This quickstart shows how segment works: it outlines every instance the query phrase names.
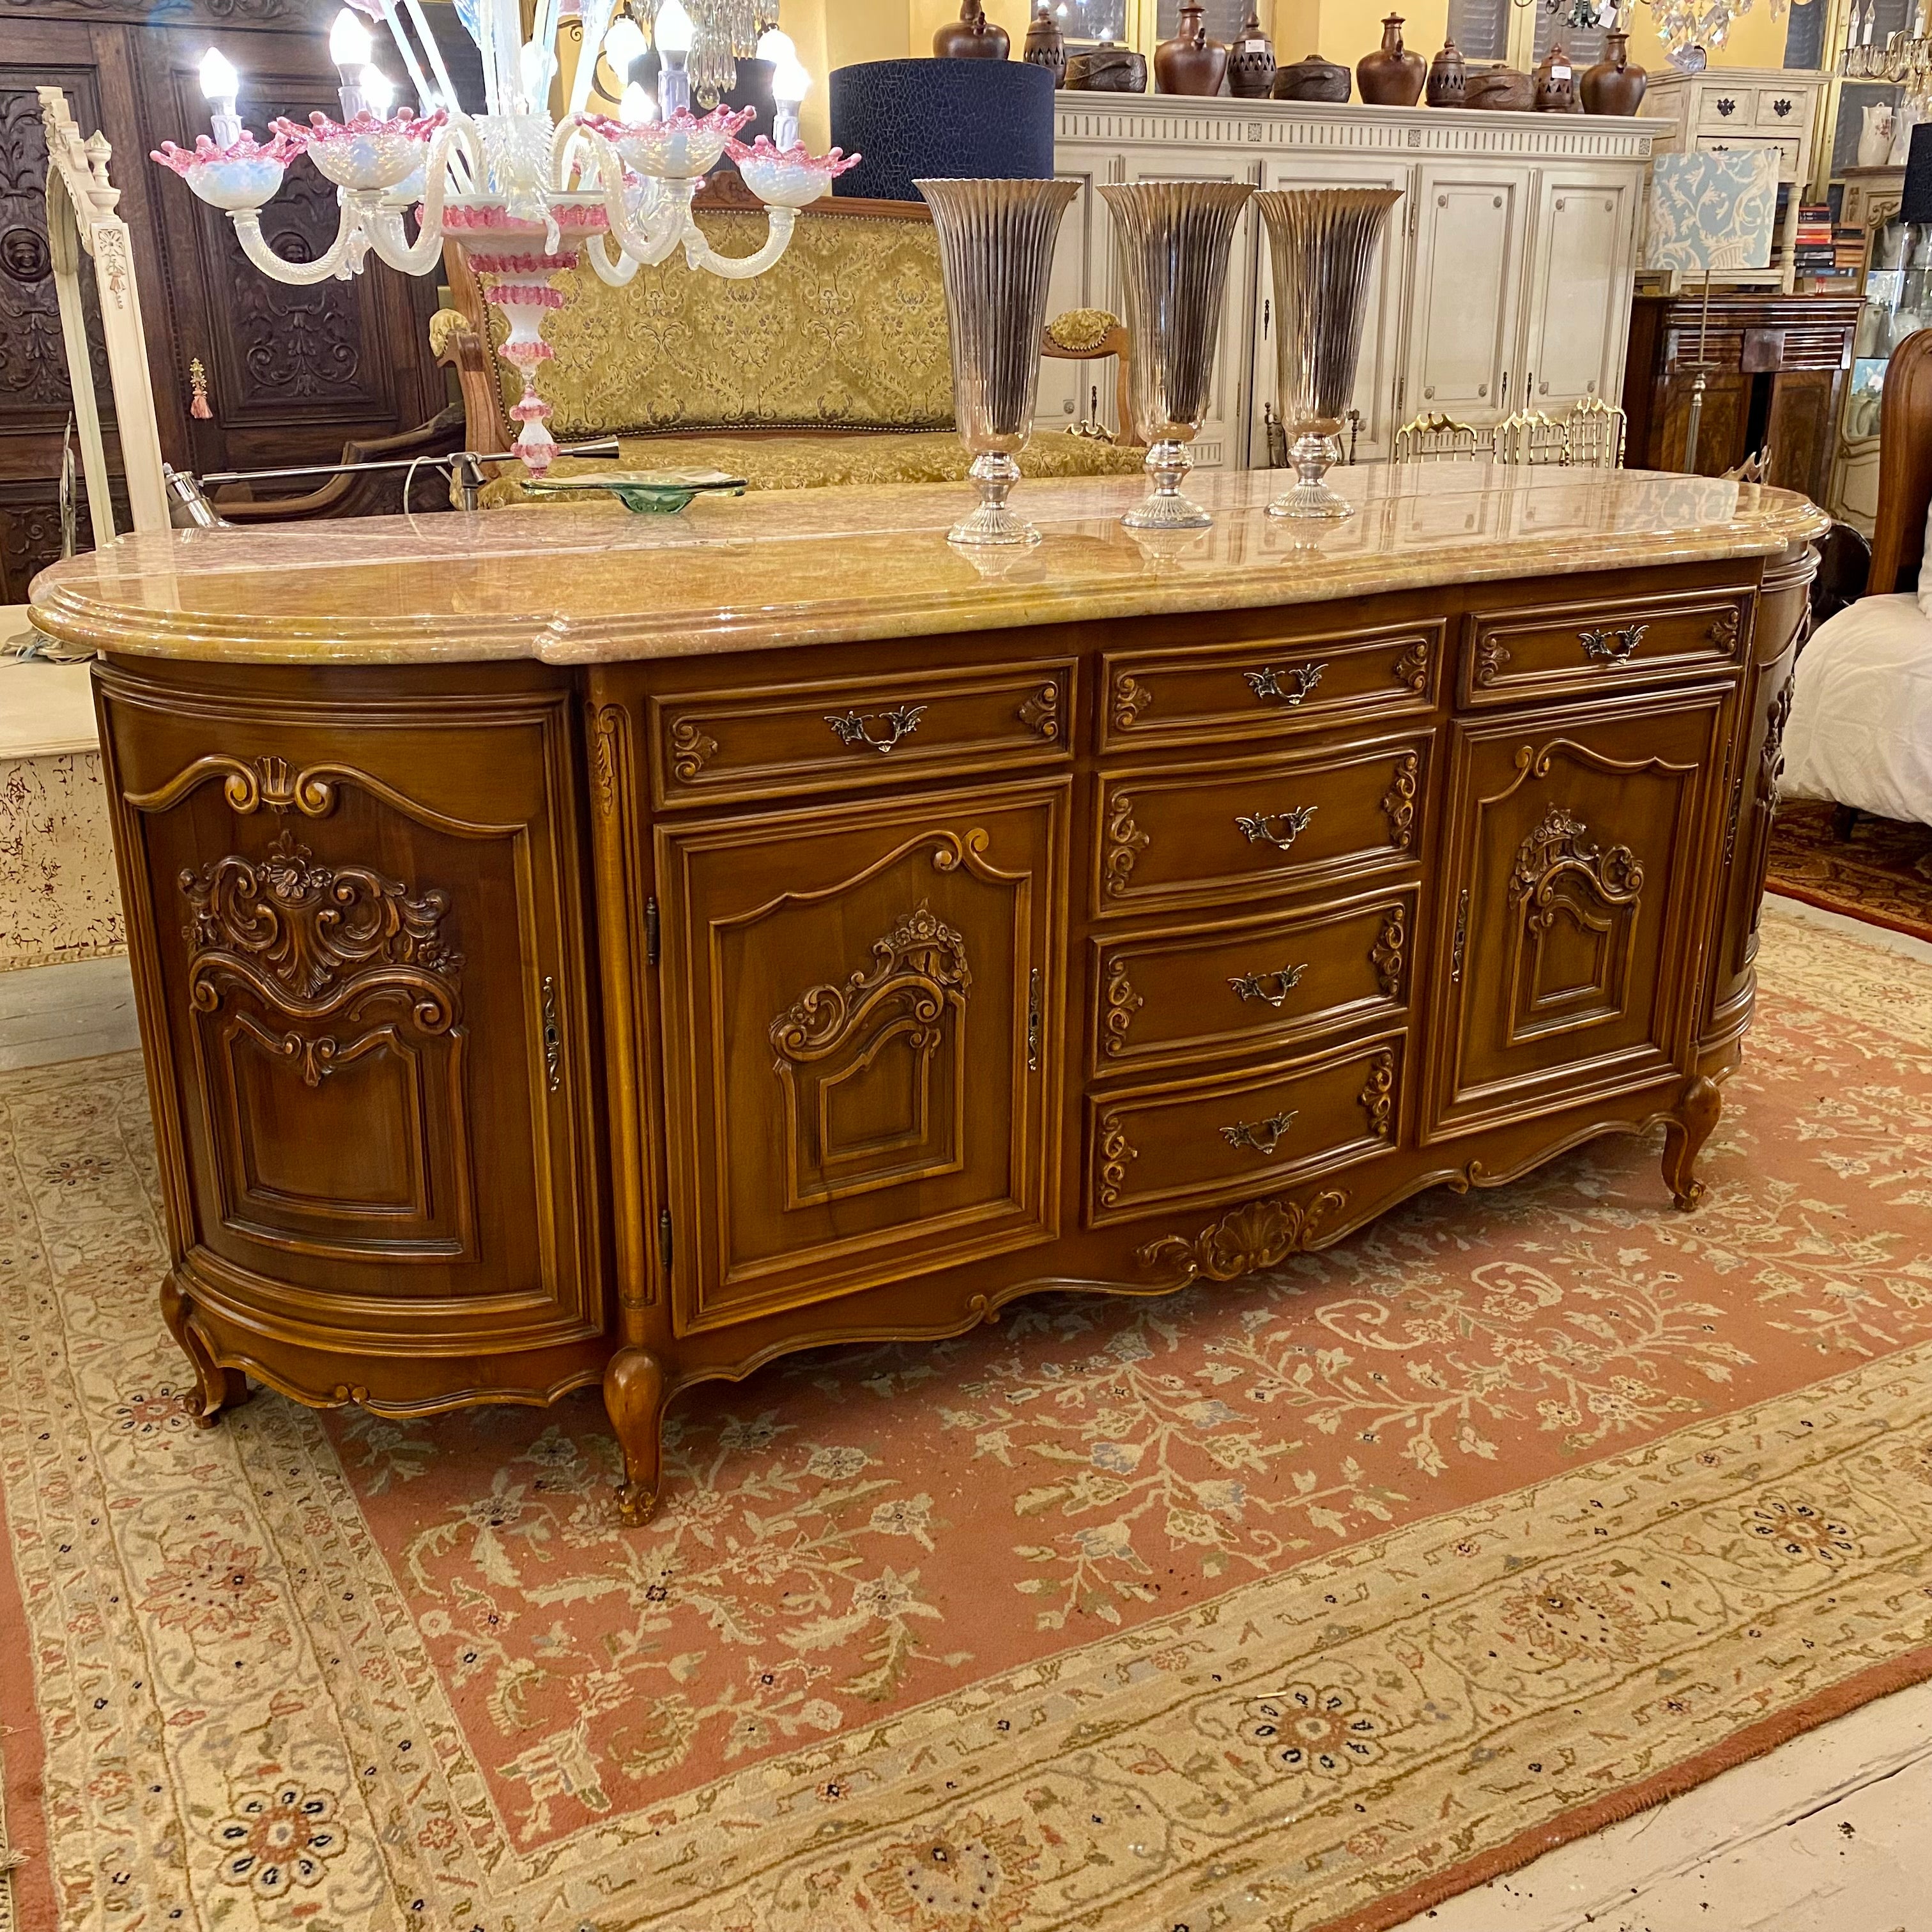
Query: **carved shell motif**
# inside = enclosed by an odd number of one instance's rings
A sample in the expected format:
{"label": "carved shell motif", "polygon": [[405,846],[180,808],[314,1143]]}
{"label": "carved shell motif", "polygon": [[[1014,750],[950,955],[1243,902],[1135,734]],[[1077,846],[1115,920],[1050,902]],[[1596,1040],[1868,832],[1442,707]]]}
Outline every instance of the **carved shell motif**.
{"label": "carved shell motif", "polygon": [[1149,1270],[1173,1269],[1181,1283],[1201,1277],[1222,1282],[1274,1264],[1309,1244],[1322,1222],[1346,1205],[1346,1192],[1328,1190],[1304,1204],[1274,1198],[1236,1207],[1190,1238],[1172,1235],[1147,1244],[1136,1250],[1136,1260]]}

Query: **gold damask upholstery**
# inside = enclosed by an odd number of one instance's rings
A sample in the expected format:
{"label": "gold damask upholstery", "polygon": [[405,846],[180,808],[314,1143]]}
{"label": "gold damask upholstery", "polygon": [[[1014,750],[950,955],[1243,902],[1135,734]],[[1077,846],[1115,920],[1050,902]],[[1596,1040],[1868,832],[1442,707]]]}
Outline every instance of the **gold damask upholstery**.
{"label": "gold damask upholstery", "polygon": [[[823,436],[623,437],[616,464],[559,458],[548,474],[555,478],[587,471],[710,468],[744,478],[752,490],[902,482],[964,482],[970,460],[952,429],[943,432]],[[1018,458],[1023,476],[1045,478],[1139,472],[1145,454],[1139,447],[1114,446],[1058,430],[1036,434]],[[602,491],[546,492],[535,496],[524,488],[514,465],[506,464],[506,473],[484,487],[479,506],[488,509],[517,503],[609,501]]]}
{"label": "gold damask upholstery", "polygon": [[[680,255],[613,289],[584,265],[554,278],[568,299],[546,318],[544,334],[555,356],[539,369],[538,389],[553,406],[552,432],[564,442],[632,431],[736,428],[950,428],[953,418],[945,304],[935,231],[929,222],[842,214],[800,220],[785,256],[761,277],[740,283],[688,270]],[[698,218],[716,248],[730,254],[753,253],[766,232],[764,214],[715,209]],[[498,360],[506,406],[522,394],[521,376]],[[508,332],[504,317],[491,312],[492,352]]]}

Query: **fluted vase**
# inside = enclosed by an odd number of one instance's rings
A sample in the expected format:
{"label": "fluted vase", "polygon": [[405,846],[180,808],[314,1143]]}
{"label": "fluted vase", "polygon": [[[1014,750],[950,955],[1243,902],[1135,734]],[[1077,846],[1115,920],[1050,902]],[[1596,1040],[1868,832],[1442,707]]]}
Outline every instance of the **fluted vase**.
{"label": "fluted vase", "polygon": [[1111,212],[1129,337],[1129,394],[1133,436],[1148,448],[1144,465],[1154,487],[1148,497],[1122,517],[1123,524],[1137,529],[1196,529],[1211,524],[1210,513],[1180,491],[1192,462],[1186,446],[1196,436],[1208,403],[1232,241],[1244,209],[1254,191],[1250,184],[1193,180],[1148,182],[1100,188]]}
{"label": "fluted vase", "polygon": [[1288,455],[1298,481],[1268,506],[1270,514],[1283,518],[1334,518],[1352,514],[1352,506],[1325,482],[1325,473],[1340,454],[1336,442],[1354,388],[1363,323],[1376,253],[1400,189],[1361,188],[1267,190],[1254,197],[1268,232],[1274,288],[1280,413],[1291,442]]}
{"label": "fluted vase", "polygon": [[1006,500],[1020,473],[1016,457],[1029,439],[1034,411],[1052,256],[1060,221],[1078,190],[1076,182],[1037,179],[940,178],[915,182],[932,210],[940,247],[948,312],[952,386],[958,435],[973,460],[968,472],[979,488],[980,505],[948,533],[959,544],[1024,544],[1038,542],[1040,533],[1010,507]]}

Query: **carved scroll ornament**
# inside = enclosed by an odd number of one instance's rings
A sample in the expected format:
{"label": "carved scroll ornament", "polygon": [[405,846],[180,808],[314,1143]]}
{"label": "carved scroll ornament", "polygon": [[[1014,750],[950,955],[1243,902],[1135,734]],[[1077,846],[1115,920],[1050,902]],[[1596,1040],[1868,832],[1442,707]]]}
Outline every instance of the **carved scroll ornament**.
{"label": "carved scroll ornament", "polygon": [[401,1002],[418,1030],[430,1036],[449,1032],[458,1018],[458,986],[464,959],[443,938],[447,896],[434,889],[419,892],[370,868],[322,862],[286,829],[259,861],[232,854],[178,876],[190,907],[189,997],[197,1010],[213,1014],[235,988],[250,992],[288,1030],[268,1043],[286,1058],[299,1061],[306,1084],[314,1085],[335,1065],[362,1051],[370,1036],[344,1044],[332,1035],[314,1033],[314,1024],[338,1017],[359,1022],[382,1003]]}
{"label": "carved scroll ornament", "polygon": [[1644,882],[1643,868],[1628,846],[1616,845],[1604,853],[1590,841],[1587,827],[1563,806],[1552,803],[1519,848],[1510,879],[1510,899],[1526,908],[1530,925],[1547,930],[1552,921],[1556,889],[1566,878],[1582,878],[1602,902],[1615,908],[1635,904]]}
{"label": "carved scroll ornament", "polygon": [[1345,1207],[1348,1197],[1345,1191],[1326,1190],[1304,1204],[1275,1199],[1237,1206],[1191,1238],[1171,1235],[1144,1244],[1136,1251],[1136,1258],[1145,1269],[1174,1270],[1180,1283],[1200,1278],[1223,1282],[1270,1266],[1310,1245],[1323,1222]]}
{"label": "carved scroll ornament", "polygon": [[874,964],[852,974],[843,986],[823,985],[811,988],[772,1022],[770,1033],[781,1074],[793,1063],[819,1058],[837,1048],[884,998],[891,998],[920,1027],[936,1026],[951,995],[962,1001],[972,982],[962,938],[921,903],[872,946]]}

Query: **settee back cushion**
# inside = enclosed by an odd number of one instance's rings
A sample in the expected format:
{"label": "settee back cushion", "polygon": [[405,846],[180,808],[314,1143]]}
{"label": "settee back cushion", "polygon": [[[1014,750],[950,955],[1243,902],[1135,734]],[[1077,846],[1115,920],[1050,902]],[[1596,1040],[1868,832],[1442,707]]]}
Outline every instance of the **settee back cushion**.
{"label": "settee back cushion", "polygon": [[[805,212],[784,256],[762,276],[739,282],[686,268],[681,253],[617,288],[606,285],[586,263],[554,278],[568,300],[544,317],[544,337],[555,353],[538,368],[538,388],[553,406],[552,432],[565,441],[604,435],[738,428],[932,430],[953,423],[945,302],[935,232],[928,221]],[[722,209],[700,214],[699,224],[720,253],[749,254],[765,237],[764,213]],[[498,359],[507,405],[521,394],[521,376]],[[500,312],[490,312],[493,350],[508,332]]]}

